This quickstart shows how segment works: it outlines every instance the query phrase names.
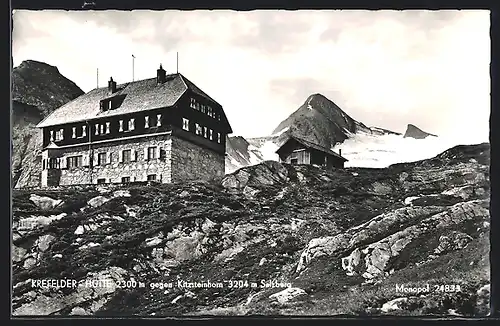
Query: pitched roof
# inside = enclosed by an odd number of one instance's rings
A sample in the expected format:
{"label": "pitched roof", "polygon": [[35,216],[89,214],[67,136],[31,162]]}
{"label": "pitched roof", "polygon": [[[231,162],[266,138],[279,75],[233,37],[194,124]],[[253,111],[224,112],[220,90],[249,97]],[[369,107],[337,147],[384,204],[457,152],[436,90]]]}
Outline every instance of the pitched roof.
{"label": "pitched roof", "polygon": [[276,152],[281,151],[279,150],[292,139],[303,145],[307,147],[312,148],[343,160],[344,161],[348,161],[347,159],[327,148],[299,137],[292,135],[291,135]]}
{"label": "pitched roof", "polygon": [[[195,93],[216,103],[218,103],[210,97],[179,73],[166,75],[166,83],[161,84],[157,84],[156,77],[117,85],[117,91],[110,95],[107,86],[105,87],[94,89],[89,92],[58,108],[50,114],[37,125],[39,128],[66,123],[89,120],[103,117],[112,116],[173,106],[184,93],[189,89]],[[100,111],[100,101],[111,97],[118,97],[123,101],[119,107],[112,110]]]}

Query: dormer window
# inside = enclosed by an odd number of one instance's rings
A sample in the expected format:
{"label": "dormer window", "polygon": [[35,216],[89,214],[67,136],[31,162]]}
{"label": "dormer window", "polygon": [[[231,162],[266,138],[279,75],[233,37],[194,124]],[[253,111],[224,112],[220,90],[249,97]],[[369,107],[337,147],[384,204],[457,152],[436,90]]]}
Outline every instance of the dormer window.
{"label": "dormer window", "polygon": [[82,137],[85,137],[86,135],[86,126],[84,126],[86,125],[82,126]]}
{"label": "dormer window", "polygon": [[207,106],[207,114],[211,117],[213,117],[213,112],[211,107],[209,106]]}
{"label": "dormer window", "polygon": [[161,125],[161,114],[158,114],[157,117],[157,125],[155,126],[160,127]]}
{"label": "dormer window", "polygon": [[110,122],[106,122],[106,134],[109,134],[110,132]]}
{"label": "dormer window", "polygon": [[72,138],[76,138],[76,127],[73,127],[72,130]]}
{"label": "dormer window", "polygon": [[119,131],[121,132],[125,131],[123,129],[123,120],[119,120]]}
{"label": "dormer window", "polygon": [[145,116],[145,128],[149,128],[149,116]]}
{"label": "dormer window", "polygon": [[131,131],[135,129],[135,120],[136,119],[132,118],[129,120],[128,127],[129,131]]}
{"label": "dormer window", "polygon": [[190,101],[190,107],[194,109],[196,109],[196,102],[194,98],[191,98]]}

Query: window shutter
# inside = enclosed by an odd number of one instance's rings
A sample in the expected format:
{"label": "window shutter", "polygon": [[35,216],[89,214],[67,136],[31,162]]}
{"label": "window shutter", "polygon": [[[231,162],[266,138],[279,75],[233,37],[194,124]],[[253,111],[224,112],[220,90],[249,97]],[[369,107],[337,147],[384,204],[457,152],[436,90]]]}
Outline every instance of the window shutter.
{"label": "window shutter", "polygon": [[161,149],[158,145],[156,148],[156,158],[158,159],[162,158],[160,157],[161,153]]}
{"label": "window shutter", "polygon": [[119,153],[119,162],[122,163],[123,161],[123,151],[120,150]]}
{"label": "window shutter", "polygon": [[106,155],[106,163],[109,164],[111,163],[111,152],[107,152]]}
{"label": "window shutter", "polygon": [[62,157],[61,159],[60,157],[60,168],[62,169],[66,169],[67,167],[67,159],[66,157]]}
{"label": "window shutter", "polygon": [[137,153],[135,149],[131,149],[131,161],[137,161]]}
{"label": "window shutter", "polygon": [[144,149],[144,160],[147,161],[148,159],[148,149],[146,146]]}

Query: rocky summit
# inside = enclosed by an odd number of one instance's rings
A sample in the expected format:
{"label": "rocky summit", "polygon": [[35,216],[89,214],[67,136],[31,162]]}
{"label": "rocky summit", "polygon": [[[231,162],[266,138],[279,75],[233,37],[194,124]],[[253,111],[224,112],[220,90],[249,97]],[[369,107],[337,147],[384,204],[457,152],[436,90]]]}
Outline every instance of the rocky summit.
{"label": "rocky summit", "polygon": [[425,138],[429,136],[436,137],[438,137],[436,135],[428,133],[424,131],[412,124],[408,124],[406,131],[403,137],[406,138],[424,139]]}
{"label": "rocky summit", "polygon": [[26,60],[12,70],[12,76],[12,165],[12,182],[15,187],[22,187],[39,186],[41,166],[41,133],[35,126],[52,111],[84,93],[76,84],[62,75],[57,67],[41,62],[33,60]]}
{"label": "rocky summit", "polygon": [[489,143],[469,146],[457,146],[431,159],[395,165],[382,169],[354,168],[330,170],[304,165],[292,166],[271,161],[240,169],[226,177],[221,184],[196,183],[184,184],[140,184],[63,188],[48,190],[15,190],[13,194],[13,315],[173,316],[188,315],[440,315],[479,316],[488,314],[489,276]]}

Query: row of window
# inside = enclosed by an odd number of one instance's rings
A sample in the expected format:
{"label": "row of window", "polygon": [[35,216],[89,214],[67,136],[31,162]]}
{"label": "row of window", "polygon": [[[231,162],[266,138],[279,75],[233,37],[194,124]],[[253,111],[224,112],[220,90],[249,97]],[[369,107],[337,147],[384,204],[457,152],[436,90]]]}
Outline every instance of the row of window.
{"label": "row of window", "polygon": [[[99,135],[110,134],[110,122],[106,122],[102,124],[94,124],[94,134]],[[119,120],[119,132],[130,131],[135,130],[135,120],[136,119],[132,118],[128,120],[126,131],[124,128],[124,120]],[[60,129],[56,131],[50,129],[50,141],[59,141],[64,140],[64,129]],[[77,127],[72,127],[72,137],[73,139],[86,137],[87,133],[87,126],[83,124],[80,135],[77,134]],[[156,115],[156,127],[161,127],[161,114]],[[149,129],[150,125],[150,117],[146,115],[144,127]]]}
{"label": "row of window", "polygon": [[[76,155],[60,158],[51,158],[46,165],[45,159],[43,162],[43,170],[47,167],[53,169],[68,169],[86,166],[89,166],[91,162],[88,154],[83,154],[81,155]],[[113,161],[113,152],[97,152],[93,157],[92,166],[100,166],[112,163]],[[118,152],[118,163],[128,163],[137,161],[137,151],[134,149],[126,149]],[[162,158],[162,152],[160,146],[152,146],[144,148],[144,161],[148,161]]]}
{"label": "row of window", "polygon": [[[150,174],[146,176],[146,181],[157,181],[161,179],[161,176],[159,176],[155,174]],[[132,182],[132,178],[129,176],[124,176],[120,178],[121,183],[128,183]],[[97,184],[101,184],[110,183],[112,182],[108,179],[104,178],[101,178],[97,179]],[[141,181],[134,177],[133,180],[134,181]]]}
{"label": "row of window", "polygon": [[[210,140],[214,140],[214,131],[204,126],[203,127],[199,124],[195,122],[195,134],[201,136]],[[183,126],[182,128],[187,131],[189,131],[189,120],[185,118],[183,118]],[[220,145],[221,141],[221,135],[218,131],[217,134],[217,141]]]}
{"label": "row of window", "polygon": [[198,102],[193,98],[191,98],[190,105],[191,108],[201,112],[208,115],[209,116],[220,121],[221,119],[220,114],[217,113],[213,108],[208,105],[205,105]]}

